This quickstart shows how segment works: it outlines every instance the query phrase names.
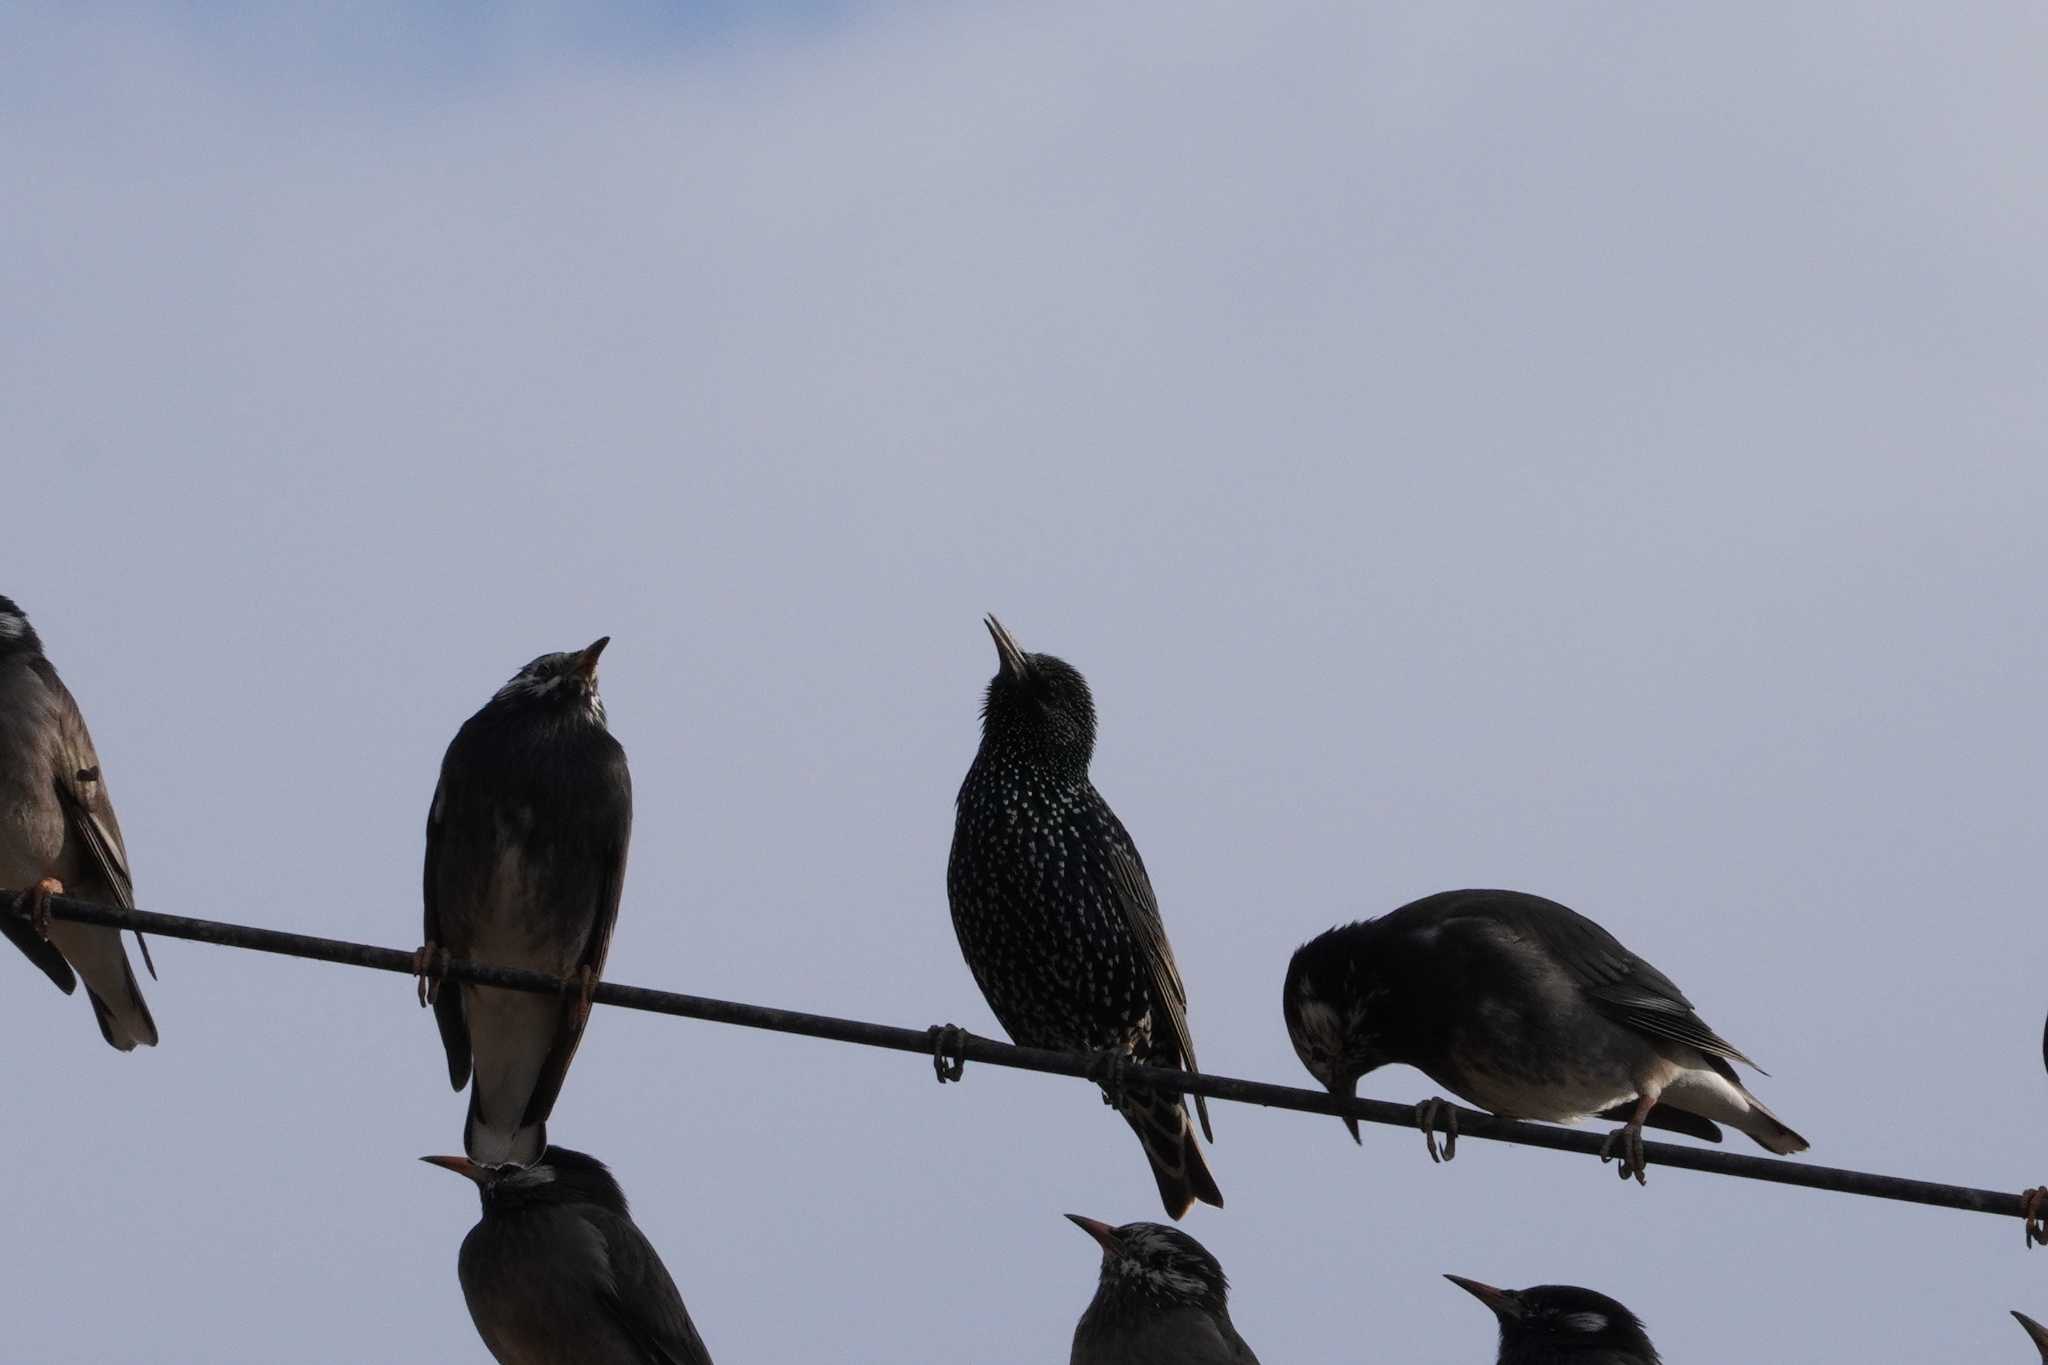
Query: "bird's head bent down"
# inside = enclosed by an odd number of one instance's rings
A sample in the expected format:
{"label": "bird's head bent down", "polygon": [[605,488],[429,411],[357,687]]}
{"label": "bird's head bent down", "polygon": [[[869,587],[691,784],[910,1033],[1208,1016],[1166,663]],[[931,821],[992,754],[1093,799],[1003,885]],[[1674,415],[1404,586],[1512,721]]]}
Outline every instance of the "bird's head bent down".
{"label": "bird's head bent down", "polygon": [[605,722],[605,710],[597,688],[597,663],[611,637],[601,637],[582,650],[547,654],[535,658],[503,685],[493,697],[493,704],[532,707],[584,716],[602,726]]}
{"label": "bird's head bent down", "polygon": [[625,1217],[630,1215],[623,1192],[607,1167],[593,1156],[551,1145],[532,1164],[482,1164],[461,1156],[422,1156],[420,1160],[461,1175],[476,1183],[486,1215],[549,1205],[596,1205]]}
{"label": "bird's head bent down", "polygon": [[1002,624],[991,614],[984,621],[995,645],[1000,664],[987,689],[982,712],[984,742],[1015,746],[1047,759],[1077,760],[1084,770],[1091,756],[1096,734],[1096,717],[1090,689],[1079,670],[1053,655],[1025,652]]}
{"label": "bird's head bent down", "polygon": [[[1386,1048],[1377,1006],[1389,997],[1386,989],[1358,979],[1361,969],[1358,956],[1345,948],[1343,938],[1355,925],[1328,931],[1299,948],[1291,959],[1283,987],[1283,1012],[1290,1040],[1305,1068],[1332,1094],[1345,1099],[1354,1098],[1358,1079],[1395,1059]],[[1356,1142],[1361,1140],[1357,1119],[1348,1117],[1344,1120]]]}

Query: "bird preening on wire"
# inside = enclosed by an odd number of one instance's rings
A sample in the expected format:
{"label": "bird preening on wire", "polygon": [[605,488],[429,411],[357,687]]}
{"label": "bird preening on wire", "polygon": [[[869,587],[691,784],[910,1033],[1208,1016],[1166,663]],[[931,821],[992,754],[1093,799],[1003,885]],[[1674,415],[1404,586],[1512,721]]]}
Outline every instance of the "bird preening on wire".
{"label": "bird preening on wire", "polygon": [[709,1355],[665,1265],[631,1218],[623,1192],[605,1164],[583,1153],[552,1145],[529,1164],[480,1164],[466,1157],[430,1156],[421,1159],[474,1181],[481,1199],[481,1219],[463,1240],[458,1257],[459,1279],[476,1328],[494,1357],[505,1365],[573,1361],[583,1365],[711,1365]]}
{"label": "bird preening on wire", "polygon": [[[1075,667],[1049,654],[1027,653],[992,615],[985,622],[998,656],[998,670],[987,687],[980,747],[958,792],[947,883],[952,919],[963,955],[990,1008],[1013,1041],[1027,1046],[1098,1055],[1102,1062],[1104,1095],[1140,1137],[1167,1213],[1177,1220],[1197,1201],[1223,1204],[1180,1094],[1149,1094],[1122,1083],[1118,1071],[1126,1059],[1172,1069],[1198,1070],[1187,1015],[1187,996],[1146,869],[1128,832],[1089,779],[1097,722],[1090,688]],[[1204,1135],[1213,1138],[1203,1099],[1195,1105]]]}
{"label": "bird preening on wire", "polygon": [[[424,873],[424,944],[419,953],[422,1003],[433,1004],[454,1089],[473,1079],[464,1145],[471,1159],[485,1164],[532,1162],[546,1145],[546,1124],[586,1026],[592,989],[601,974],[620,903],[632,820],[631,782],[623,749],[609,732],[595,674],[608,636],[579,651],[542,655],[525,666],[461,727],[446,752],[427,821]],[[578,981],[576,996],[557,1000],[469,984],[443,990],[434,973],[444,954],[533,970]]]}
{"label": "bird preening on wire", "polygon": [[[1589,919],[1551,900],[1515,891],[1468,890],[1434,894],[1382,916],[1328,931],[1296,950],[1283,984],[1283,1011],[1290,1038],[1305,1067],[1334,1094],[1351,1096],[1360,1077],[1387,1063],[1406,1063],[1481,1108],[1502,1116],[1563,1122],[1598,1116],[1625,1122],[1608,1140],[1624,1177],[1645,1178],[1641,1129],[1648,1124],[1719,1142],[1718,1122],[1735,1126],[1773,1154],[1797,1153],[1809,1146],[1743,1086],[1731,1063],[1750,1060],[1706,1025],[1671,980]],[[1444,1158],[1455,1154],[1455,1110],[1434,1099],[1416,1107],[1433,1160],[1440,1118],[1450,1123]]]}
{"label": "bird preening on wire", "polygon": [[[0,915],[0,931],[67,995],[81,977],[101,1032],[109,1045],[121,1051],[158,1044],[158,1032],[117,929],[49,919],[48,906],[52,894],[66,894],[128,909],[134,906],[127,856],[99,758],[79,706],[44,653],[39,635],[13,600],[0,595],[0,886],[20,888],[15,905],[26,916]],[[137,933],[137,942],[148,964],[148,948]]]}

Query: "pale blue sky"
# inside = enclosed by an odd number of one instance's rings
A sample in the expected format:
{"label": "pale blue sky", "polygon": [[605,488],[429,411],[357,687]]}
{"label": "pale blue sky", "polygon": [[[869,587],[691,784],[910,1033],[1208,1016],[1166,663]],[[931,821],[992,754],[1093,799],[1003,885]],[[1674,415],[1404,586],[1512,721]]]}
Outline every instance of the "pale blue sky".
{"label": "pale blue sky", "polygon": [[[612,634],[602,677],[639,806],[611,978],[892,1021],[994,1029],[954,945],[942,886],[953,793],[974,749],[988,610],[1090,676],[1103,720],[1096,775],[1151,865],[1211,1069],[1299,1082],[1277,1003],[1288,952],[1324,927],[1451,885],[1517,885],[1583,909],[1678,980],[1711,1023],[1772,1070],[1755,1087],[1825,1162],[2012,1189],[2046,1179],[2039,972],[2048,322],[2048,22],[2036,6],[1395,7],[1185,4],[724,8],[708,20],[560,5],[420,25],[394,4],[314,28],[236,7],[8,10],[0,28],[0,430],[11,512],[0,565],[92,719],[145,906],[414,946],[422,824],[440,753],[459,723],[528,657]],[[0,1261],[10,1350],[35,1361],[482,1361],[453,1273],[474,1197],[413,1157],[456,1148],[464,1113],[405,980],[161,942],[157,1050],[122,1057],[23,960],[0,958],[0,1028],[12,1041]],[[981,1068],[942,1091],[916,1058],[604,1011],[565,1089],[553,1135],[611,1161],[721,1362],[1059,1361],[1094,1278],[1093,1246],[1057,1215],[1158,1216],[1136,1146],[1082,1086]],[[1677,1361],[2029,1359],[2006,1309],[2048,1309],[2014,1223],[1666,1172],[1627,1190],[1594,1163],[1474,1143],[1433,1169],[1417,1135],[1219,1106],[1213,1165],[1230,1205],[1186,1222],[1230,1270],[1238,1324],[1266,1361],[1490,1360],[1491,1323],[1440,1275],[1589,1284],[1630,1304]],[[1394,1070],[1367,1092],[1420,1100],[1428,1083]]]}

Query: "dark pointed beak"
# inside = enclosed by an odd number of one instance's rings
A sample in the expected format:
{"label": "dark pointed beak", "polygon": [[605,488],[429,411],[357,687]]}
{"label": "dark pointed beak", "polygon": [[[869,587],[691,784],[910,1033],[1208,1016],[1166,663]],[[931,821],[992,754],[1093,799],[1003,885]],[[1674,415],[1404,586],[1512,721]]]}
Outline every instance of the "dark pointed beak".
{"label": "dark pointed beak", "polygon": [[1106,1257],[1120,1255],[1123,1249],[1112,1226],[1104,1222],[1079,1215],[1067,1214],[1066,1217],[1096,1240],[1101,1246]]}
{"label": "dark pointed beak", "polygon": [[1027,670],[1026,656],[1011,634],[991,613],[983,619],[998,652],[1001,670],[1004,675],[1013,678],[1021,677]]}
{"label": "dark pointed beak", "polygon": [[1446,1273],[1445,1278],[1477,1298],[1498,1316],[1515,1316],[1518,1311],[1517,1299],[1512,1292],[1496,1288],[1474,1280]]}
{"label": "dark pointed beak", "polygon": [[[1334,1075],[1320,1078],[1330,1094],[1341,1099],[1351,1099],[1356,1097],[1357,1076],[1345,1078]],[[1341,1116],[1355,1143],[1362,1146],[1362,1139],[1359,1120],[1352,1116]]]}
{"label": "dark pointed beak", "polygon": [[580,653],[576,666],[579,673],[587,680],[594,680],[599,657],[609,642],[610,637],[606,636],[598,639]]}
{"label": "dark pointed beak", "polygon": [[481,1184],[485,1177],[485,1168],[464,1157],[437,1155],[420,1157],[422,1161],[456,1173]]}
{"label": "dark pointed beak", "polygon": [[2044,1361],[2048,1361],[2048,1329],[2026,1315],[2015,1310],[2011,1313],[2027,1333],[2040,1352]]}

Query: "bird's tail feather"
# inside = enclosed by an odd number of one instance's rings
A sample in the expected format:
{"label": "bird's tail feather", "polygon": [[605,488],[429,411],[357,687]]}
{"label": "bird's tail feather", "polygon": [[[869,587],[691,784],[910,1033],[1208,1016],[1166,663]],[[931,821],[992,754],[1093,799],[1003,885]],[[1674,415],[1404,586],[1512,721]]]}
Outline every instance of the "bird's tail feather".
{"label": "bird's tail feather", "polygon": [[1787,1155],[1807,1151],[1810,1145],[1806,1139],[1781,1121],[1766,1107],[1749,1095],[1750,1113],[1737,1126],[1766,1150],[1779,1155]]}
{"label": "bird's tail feather", "polygon": [[131,1051],[138,1045],[157,1046],[158,1032],[117,930],[59,921],[51,926],[51,939],[82,978],[105,1041],[119,1051]]}
{"label": "bird's tail feather", "polygon": [[530,1165],[540,1157],[547,1145],[546,1128],[544,1122],[523,1123],[502,1127],[489,1123],[480,1112],[477,1087],[472,1086],[464,1133],[465,1152],[473,1162],[489,1165],[506,1164]]}
{"label": "bird's tail feather", "polygon": [[1180,1096],[1130,1095],[1119,1109],[1143,1145],[1167,1213],[1177,1221],[1199,1200],[1221,1208],[1224,1199],[1208,1168],[1198,1138]]}

